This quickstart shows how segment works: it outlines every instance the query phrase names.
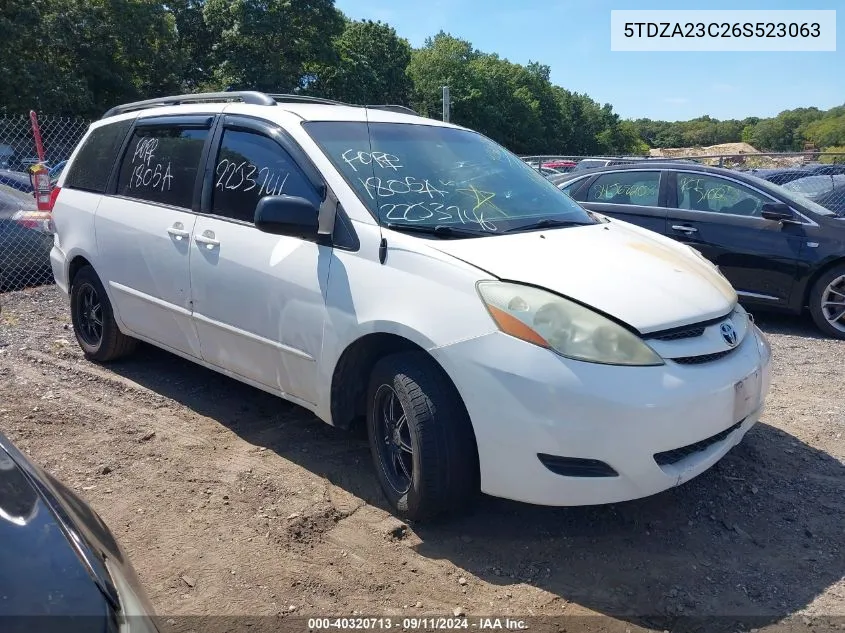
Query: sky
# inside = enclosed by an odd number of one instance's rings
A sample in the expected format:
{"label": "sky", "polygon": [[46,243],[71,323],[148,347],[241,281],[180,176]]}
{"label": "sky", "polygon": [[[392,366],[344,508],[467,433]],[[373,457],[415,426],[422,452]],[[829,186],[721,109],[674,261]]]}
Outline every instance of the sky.
{"label": "sky", "polygon": [[[471,42],[476,49],[522,64],[535,60],[550,66],[552,82],[570,91],[585,93],[602,104],[608,103],[624,118],[648,118],[672,121],[686,120],[707,114],[717,119],[773,116],[786,109],[814,106],[825,109],[845,103],[845,0],[749,0],[684,2],[653,0],[427,0],[336,0],[335,5],[350,18],[380,20],[391,25],[415,47],[423,46],[425,39],[441,30]],[[610,13],[612,9],[682,9],[745,9],[756,10],[801,9],[840,9],[837,13],[837,50],[833,52],[628,52],[610,51]]]}

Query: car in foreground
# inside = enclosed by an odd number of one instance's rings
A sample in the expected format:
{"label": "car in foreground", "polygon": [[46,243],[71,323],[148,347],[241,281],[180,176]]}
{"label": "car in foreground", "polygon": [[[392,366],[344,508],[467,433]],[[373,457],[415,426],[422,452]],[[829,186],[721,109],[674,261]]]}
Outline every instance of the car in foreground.
{"label": "car in foreground", "polygon": [[131,563],[113,534],[94,510],[66,486],[29,459],[0,431],[0,539],[3,563],[0,573],[0,620],[4,633],[36,631],[65,632],[86,631],[108,633],[154,633],[158,631],[155,613]]}
{"label": "car in foreground", "polygon": [[716,265],[732,284],[744,304],[750,307],[800,313],[808,309],[818,328],[828,336],[845,339],[845,217],[811,199],[748,173],[707,166],[654,163],[645,166],[622,166],[600,170],[584,176],[559,180],[556,184],[584,207],[649,229],[695,248]]}
{"label": "car in foreground", "polygon": [[53,215],[57,239],[50,255],[56,282],[68,296],[74,333],[87,358],[104,363],[130,354],[139,339],[300,405],[335,427],[366,425],[375,471],[386,497],[397,514],[415,520],[466,507],[479,492],[536,504],[573,505],[610,503],[650,495],[678,485],[706,471],[738,443],[759,418],[770,383],[770,348],[723,275],[694,249],[638,227],[587,212],[521,159],[475,131],[396,110],[253,91],[184,95],[118,106],[92,125],[60,177]]}

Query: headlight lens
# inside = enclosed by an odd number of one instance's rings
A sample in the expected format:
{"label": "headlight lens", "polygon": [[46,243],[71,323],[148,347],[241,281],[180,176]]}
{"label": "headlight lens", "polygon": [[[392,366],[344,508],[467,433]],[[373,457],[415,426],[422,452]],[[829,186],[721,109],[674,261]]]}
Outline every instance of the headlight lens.
{"label": "headlight lens", "polygon": [[585,307],[541,289],[513,283],[487,281],[478,283],[478,291],[489,312],[501,331],[533,344],[550,349],[565,357],[590,362],[617,365],[640,366],[652,366],[663,365],[665,361],[636,335],[614,322]]}

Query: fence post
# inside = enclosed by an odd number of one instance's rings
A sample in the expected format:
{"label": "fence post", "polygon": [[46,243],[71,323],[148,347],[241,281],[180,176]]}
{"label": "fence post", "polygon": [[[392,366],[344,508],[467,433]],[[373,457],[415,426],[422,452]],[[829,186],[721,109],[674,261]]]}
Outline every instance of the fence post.
{"label": "fence post", "polygon": [[39,162],[43,163],[45,159],[45,155],[42,140],[40,129],[35,111],[31,110],[29,114],[32,127],[33,135],[35,140],[36,150],[38,156]]}

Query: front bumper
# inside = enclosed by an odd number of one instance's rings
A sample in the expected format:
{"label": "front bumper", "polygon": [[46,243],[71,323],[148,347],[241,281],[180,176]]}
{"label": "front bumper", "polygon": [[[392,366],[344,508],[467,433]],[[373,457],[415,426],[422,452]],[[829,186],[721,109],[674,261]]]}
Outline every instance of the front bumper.
{"label": "front bumper", "polygon": [[[492,495],[541,505],[585,505],[611,503],[648,496],[680,484],[706,471],[727,453],[758,420],[770,385],[771,352],[762,333],[753,325],[740,345],[726,357],[698,365],[683,365],[670,361],[660,367],[619,367],[573,361],[498,332],[430,351],[457,384],[472,421],[478,446],[482,492]],[[537,454],[602,461],[616,471],[617,476],[593,477],[559,475],[542,464]],[[754,372],[759,372],[755,406],[739,419],[735,419],[736,384]]]}

